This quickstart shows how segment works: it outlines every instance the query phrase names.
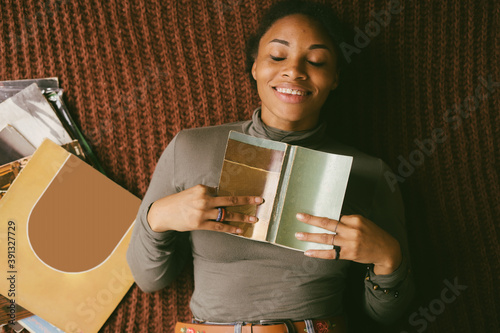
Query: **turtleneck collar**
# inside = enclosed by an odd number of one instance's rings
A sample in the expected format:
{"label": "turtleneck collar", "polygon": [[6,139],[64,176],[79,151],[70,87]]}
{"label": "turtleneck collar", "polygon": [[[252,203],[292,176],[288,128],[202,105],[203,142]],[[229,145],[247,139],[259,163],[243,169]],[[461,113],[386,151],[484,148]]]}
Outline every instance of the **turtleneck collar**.
{"label": "turtleneck collar", "polygon": [[252,120],[247,123],[244,129],[244,133],[260,138],[268,139],[272,140],[314,149],[319,147],[324,141],[326,133],[326,123],[323,122],[319,124],[314,129],[302,131],[287,131],[267,126],[261,119],[261,110],[259,106],[253,113]]}

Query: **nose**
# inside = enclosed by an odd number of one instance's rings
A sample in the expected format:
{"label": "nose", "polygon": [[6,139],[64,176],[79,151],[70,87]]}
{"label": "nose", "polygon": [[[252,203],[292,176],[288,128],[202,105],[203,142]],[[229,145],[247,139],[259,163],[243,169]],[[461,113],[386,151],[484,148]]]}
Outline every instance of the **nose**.
{"label": "nose", "polygon": [[286,77],[292,80],[305,80],[307,77],[307,75],[304,62],[299,59],[288,59],[288,60],[282,70],[282,77]]}

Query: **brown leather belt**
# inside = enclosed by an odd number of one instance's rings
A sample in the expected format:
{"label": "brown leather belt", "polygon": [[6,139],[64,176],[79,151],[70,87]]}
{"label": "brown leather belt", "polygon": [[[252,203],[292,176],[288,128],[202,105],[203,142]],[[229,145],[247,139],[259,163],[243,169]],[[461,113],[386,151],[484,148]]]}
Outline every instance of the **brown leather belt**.
{"label": "brown leather belt", "polygon": [[[175,329],[175,333],[234,333],[235,325],[205,324],[196,324],[177,322]],[[313,324],[316,333],[346,333],[345,319],[341,316],[331,318],[322,320],[313,320]],[[242,326],[241,333],[292,333],[283,321],[283,323],[269,324],[246,324]],[[307,333],[305,321],[296,321],[291,323],[297,333]]]}

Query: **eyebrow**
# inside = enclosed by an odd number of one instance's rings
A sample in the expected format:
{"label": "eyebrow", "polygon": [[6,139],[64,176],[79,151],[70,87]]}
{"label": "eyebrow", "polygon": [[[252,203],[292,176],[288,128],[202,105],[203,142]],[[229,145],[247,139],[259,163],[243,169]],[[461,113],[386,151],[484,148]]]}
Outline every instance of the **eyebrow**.
{"label": "eyebrow", "polygon": [[[309,48],[310,50],[317,49],[322,49],[331,50],[324,44],[312,44]],[[286,46],[290,46],[289,42],[285,40],[279,39],[274,39],[269,42],[269,43],[273,43],[273,42],[285,45]]]}

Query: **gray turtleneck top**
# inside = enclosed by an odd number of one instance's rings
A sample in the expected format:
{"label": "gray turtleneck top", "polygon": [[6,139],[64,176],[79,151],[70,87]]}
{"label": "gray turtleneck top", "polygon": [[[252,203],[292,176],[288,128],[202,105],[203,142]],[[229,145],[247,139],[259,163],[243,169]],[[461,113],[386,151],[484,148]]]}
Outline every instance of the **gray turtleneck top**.
{"label": "gray turtleneck top", "polygon": [[193,259],[195,286],[190,305],[194,318],[218,322],[249,321],[264,319],[289,319],[298,320],[331,317],[342,313],[342,297],[350,261],[308,258],[301,252],[218,232],[201,230],[188,232],[167,231],[158,233],[151,230],[147,220],[148,207],[156,200],[200,184],[217,188],[229,131],[234,130],[257,137],[279,141],[327,152],[353,156],[353,165],[341,214],[359,214],[375,222],[399,241],[403,252],[403,262],[397,270],[388,275],[376,275],[369,268],[365,282],[365,308],[376,321],[389,322],[397,318],[409,302],[413,293],[413,285],[409,272],[407,244],[404,225],[404,210],[399,192],[391,190],[384,177],[387,167],[382,161],[328,139],[325,134],[326,125],[322,124],[313,130],[300,132],[288,132],[268,127],[260,120],[260,110],[256,109],[252,120],[223,125],[181,131],[169,144],[158,162],[149,187],[140,207],[127,254],[127,259],[136,282],[143,291],[152,292],[163,288],[171,282],[182,269],[187,260]]}

